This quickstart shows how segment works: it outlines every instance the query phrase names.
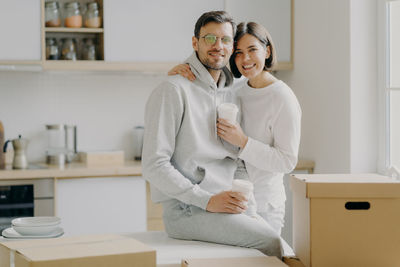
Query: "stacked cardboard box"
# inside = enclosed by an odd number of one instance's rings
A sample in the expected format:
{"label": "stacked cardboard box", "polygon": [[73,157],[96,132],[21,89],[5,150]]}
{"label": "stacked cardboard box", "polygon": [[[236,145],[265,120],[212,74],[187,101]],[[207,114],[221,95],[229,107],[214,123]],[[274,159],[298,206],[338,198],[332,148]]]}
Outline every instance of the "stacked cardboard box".
{"label": "stacked cardboard box", "polygon": [[293,248],[295,253],[307,267],[353,267],[400,266],[400,258],[397,254],[399,249],[400,231],[400,182],[394,178],[373,174],[321,174],[317,175],[305,174],[303,175],[293,175],[290,179],[290,187],[293,193]]}

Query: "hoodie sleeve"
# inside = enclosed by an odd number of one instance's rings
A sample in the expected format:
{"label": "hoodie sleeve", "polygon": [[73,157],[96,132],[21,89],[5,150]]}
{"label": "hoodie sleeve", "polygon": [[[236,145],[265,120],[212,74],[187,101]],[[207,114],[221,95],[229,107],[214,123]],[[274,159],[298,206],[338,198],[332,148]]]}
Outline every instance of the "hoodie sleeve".
{"label": "hoodie sleeve", "polygon": [[145,125],[144,140],[142,158],[142,164],[144,177],[153,186],[168,197],[173,198],[188,204],[197,206],[205,210],[211,195],[212,194],[202,189],[197,185],[192,184],[190,180],[184,176],[171,164],[171,159],[175,149],[175,139],[179,131],[184,114],[184,102],[176,87],[172,83],[164,82],[153,91],[146,105],[145,112]]}
{"label": "hoodie sleeve", "polygon": [[275,120],[272,126],[274,140],[273,145],[265,144],[259,141],[249,137],[246,145],[239,153],[239,158],[261,170],[272,172],[287,173],[291,172],[295,167],[297,163],[298,152],[300,140],[301,122],[301,110],[296,98],[291,97],[284,102],[279,109]]}

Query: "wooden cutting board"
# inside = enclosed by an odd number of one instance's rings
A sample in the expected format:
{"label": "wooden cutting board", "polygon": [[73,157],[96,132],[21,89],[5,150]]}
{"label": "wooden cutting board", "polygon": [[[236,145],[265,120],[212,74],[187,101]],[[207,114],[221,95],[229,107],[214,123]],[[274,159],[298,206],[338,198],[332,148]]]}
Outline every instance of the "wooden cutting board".
{"label": "wooden cutting board", "polygon": [[4,128],[2,123],[0,120],[0,169],[4,169],[5,167],[5,153],[3,151],[4,141],[5,143],[4,136]]}

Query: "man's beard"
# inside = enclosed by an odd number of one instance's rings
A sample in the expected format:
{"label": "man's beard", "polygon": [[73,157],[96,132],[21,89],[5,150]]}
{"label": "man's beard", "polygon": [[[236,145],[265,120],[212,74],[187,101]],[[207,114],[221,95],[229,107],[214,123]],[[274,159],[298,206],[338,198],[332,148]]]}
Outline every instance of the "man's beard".
{"label": "man's beard", "polygon": [[202,62],[205,67],[209,70],[219,70],[223,69],[226,65],[224,62],[220,63],[221,64],[211,63],[206,59],[205,62]]}
{"label": "man's beard", "polygon": [[[226,66],[228,62],[223,61],[220,63],[219,64],[217,63],[210,62],[208,58],[206,57],[202,59],[203,58],[200,58],[198,53],[196,51],[197,57],[200,61],[206,68],[206,69],[211,70],[221,70]],[[212,50],[211,52],[213,52]]]}

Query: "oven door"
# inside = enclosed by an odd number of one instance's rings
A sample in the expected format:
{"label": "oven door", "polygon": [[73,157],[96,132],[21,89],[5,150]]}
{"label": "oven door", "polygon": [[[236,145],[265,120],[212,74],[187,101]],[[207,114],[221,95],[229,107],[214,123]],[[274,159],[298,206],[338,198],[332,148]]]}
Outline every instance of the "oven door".
{"label": "oven door", "polygon": [[29,217],[34,216],[34,197],[33,184],[26,185],[20,185],[0,186],[0,231],[1,231],[10,226],[13,219],[19,217]]}
{"label": "oven door", "polygon": [[3,229],[10,227],[12,219],[19,217],[46,216],[54,216],[54,179],[50,178],[37,178],[39,179],[13,180],[0,180],[0,235]]}

